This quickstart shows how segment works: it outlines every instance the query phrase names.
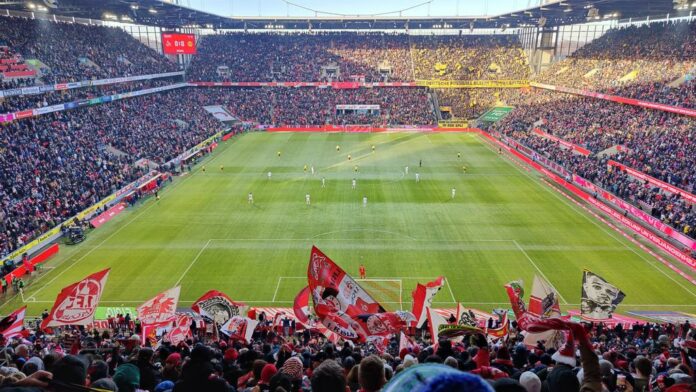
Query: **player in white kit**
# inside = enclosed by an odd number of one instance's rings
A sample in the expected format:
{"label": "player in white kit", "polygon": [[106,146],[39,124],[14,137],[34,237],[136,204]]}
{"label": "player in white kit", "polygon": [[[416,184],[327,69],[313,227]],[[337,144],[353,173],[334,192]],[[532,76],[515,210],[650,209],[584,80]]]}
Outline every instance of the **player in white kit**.
{"label": "player in white kit", "polygon": [[408,175],[409,169],[409,167],[407,166],[405,166],[405,174]]}
{"label": "player in white kit", "polygon": [[417,173],[415,174],[416,182],[419,183],[420,181],[420,177],[419,173]]}
{"label": "player in white kit", "polygon": [[269,180],[271,180],[272,174],[270,170],[267,174],[268,181]]}
{"label": "player in white kit", "polygon": [[315,169],[313,165],[311,167],[311,174],[314,175],[315,173]]}
{"label": "player in white kit", "polygon": [[253,197],[253,193],[249,192],[248,197],[248,202],[249,204],[253,204],[254,202]]}
{"label": "player in white kit", "polygon": [[451,190],[451,198],[453,199],[455,198],[456,190],[457,189],[453,188]]}
{"label": "player in white kit", "polygon": [[355,190],[356,188],[356,179],[352,179],[352,189]]}
{"label": "player in white kit", "polygon": [[326,178],[322,177],[321,182],[321,187],[324,188],[325,188],[325,179]]}
{"label": "player in white kit", "polygon": [[308,207],[311,203],[310,202],[310,195],[311,194],[307,193],[305,198],[306,202],[306,204]]}
{"label": "player in white kit", "polygon": [[363,207],[366,207],[367,205],[367,200],[368,200],[366,196],[364,196],[363,199]]}

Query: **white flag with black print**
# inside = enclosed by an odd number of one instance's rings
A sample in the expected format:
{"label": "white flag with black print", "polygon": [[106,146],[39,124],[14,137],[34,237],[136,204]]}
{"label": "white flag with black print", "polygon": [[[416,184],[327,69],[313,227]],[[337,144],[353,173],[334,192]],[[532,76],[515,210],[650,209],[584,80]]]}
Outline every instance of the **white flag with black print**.
{"label": "white flag with black print", "polygon": [[581,304],[581,314],[583,318],[593,320],[601,320],[610,319],[617,306],[624,300],[625,294],[617,287],[608,282],[600,276],[592,272],[585,270],[583,274]]}

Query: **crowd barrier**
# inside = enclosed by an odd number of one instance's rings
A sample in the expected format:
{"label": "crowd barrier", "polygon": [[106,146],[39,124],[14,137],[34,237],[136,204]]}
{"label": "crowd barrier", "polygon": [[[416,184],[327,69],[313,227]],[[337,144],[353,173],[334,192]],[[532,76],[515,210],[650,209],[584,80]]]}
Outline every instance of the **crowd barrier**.
{"label": "crowd barrier", "polygon": [[696,109],[691,109],[670,105],[663,104],[635,99],[623,97],[583,90],[560,86],[531,82],[530,86],[537,88],[590,97],[606,100],[619,103],[632,105],[650,109],[660,110],[687,116],[696,117]]}
{"label": "crowd barrier", "polygon": [[98,86],[153,79],[177,76],[184,76],[184,71],[173,72],[133,76],[129,77],[122,77],[93,80],[88,80],[76,82],[68,82],[49,85],[45,85],[25,87],[4,90],[0,90],[0,98],[5,98],[14,96],[42,94],[48,92],[65,90],[81,88],[94,86]]}
{"label": "crowd barrier", "polygon": [[688,192],[651,176],[615,161],[609,160],[607,164],[610,167],[615,167],[625,172],[631,176],[640,180],[645,181],[670,193],[679,195],[693,204],[696,204],[696,196]]}
{"label": "crowd barrier", "polygon": [[[42,263],[46,261],[53,256],[58,253],[59,249],[59,245],[55,243],[50,246],[28,260],[27,263],[32,269],[38,264]],[[13,278],[20,278],[28,273],[27,268],[25,264],[22,264],[15,269],[10,273],[4,276],[7,283],[10,284]]]}
{"label": "crowd barrier", "polygon": [[534,128],[534,134],[541,137],[554,141],[565,147],[586,157],[590,155],[591,151],[587,149],[564,140],[551,134],[545,132],[538,128]]}
{"label": "crowd barrier", "polygon": [[688,237],[672,227],[663,223],[657,218],[628,203],[609,192],[587,180],[577,175],[573,174],[572,178],[573,182],[595,194],[605,200],[615,205],[615,207],[621,210],[626,211],[647,225],[669,237],[686,247],[692,250],[696,250],[696,241]]}

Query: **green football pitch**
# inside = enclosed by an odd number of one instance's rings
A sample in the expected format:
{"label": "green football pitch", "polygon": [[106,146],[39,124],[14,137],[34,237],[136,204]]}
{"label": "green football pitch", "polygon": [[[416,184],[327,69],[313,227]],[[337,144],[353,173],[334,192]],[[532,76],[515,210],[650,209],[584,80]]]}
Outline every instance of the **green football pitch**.
{"label": "green football pitch", "polygon": [[[306,272],[311,246],[316,245],[348,272],[357,276],[359,264],[365,264],[368,277],[362,284],[390,309],[410,309],[410,294],[418,281],[424,283],[442,274],[447,284],[435,299],[435,307],[453,308],[457,302],[485,311],[509,305],[502,285],[511,280],[522,279],[528,291],[535,273],[547,279],[559,292],[563,309],[579,309],[582,270],[588,268],[622,289],[627,295],[619,310],[661,310],[696,311],[696,288],[617,232],[609,228],[484,141],[479,135],[467,133],[385,133],[381,134],[249,133],[224,142],[203,162],[160,192],[161,200],[148,199],[89,234],[87,240],[78,246],[64,246],[43,272],[29,282],[23,297],[9,295],[0,311],[5,314],[26,302],[31,316],[49,308],[61,288],[103,268],[112,268],[101,303],[105,306],[135,306],[163,290],[181,284],[180,306],[187,306],[209,289],[216,289],[252,306],[290,306],[295,295],[306,283]],[[253,192],[254,205],[248,203],[247,193]],[[305,195],[310,194],[311,205],[306,205]]]}

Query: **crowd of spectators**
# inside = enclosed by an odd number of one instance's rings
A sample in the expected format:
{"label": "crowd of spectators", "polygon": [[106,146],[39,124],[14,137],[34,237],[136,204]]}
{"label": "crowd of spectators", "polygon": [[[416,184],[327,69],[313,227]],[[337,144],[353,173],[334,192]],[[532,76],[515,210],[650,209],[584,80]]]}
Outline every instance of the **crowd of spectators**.
{"label": "crowd of spectators", "polygon": [[46,66],[40,68],[42,81],[49,84],[76,81],[177,71],[178,66],[153,50],[142,44],[121,28],[69,23],[59,23],[42,20],[8,17],[0,17],[0,42],[4,42],[14,51],[22,55],[25,60],[36,59]]}
{"label": "crowd of spectators", "polygon": [[667,104],[691,108],[696,108],[696,85],[693,80],[696,73],[696,22],[681,22],[652,23],[639,26],[630,26],[611,30],[606,34],[579,49],[568,58],[553,65],[534,78],[539,82],[595,91]]}
{"label": "crowd of spectators", "polygon": [[[293,125],[298,126],[312,126],[329,124],[338,125],[354,124],[378,126],[383,125],[433,125],[437,122],[427,88],[383,88],[373,89],[361,88],[357,89],[309,88],[216,88],[199,90],[210,105],[225,105],[232,115],[243,121],[283,126]],[[336,105],[360,105],[363,104],[380,105],[380,115],[346,115],[337,113]]]}
{"label": "crowd of spectators", "polygon": [[448,119],[452,118],[468,120],[478,118],[494,106],[503,106],[510,105],[518,101],[519,91],[516,89],[480,89],[434,89],[440,108],[445,107],[451,108],[448,115],[446,111],[442,112],[443,119]]}
{"label": "crowd of spectators", "polygon": [[[232,34],[207,36],[203,38],[187,72],[190,80],[201,81],[362,81],[372,82],[393,81],[412,81],[416,79],[470,80],[475,79],[526,79],[529,75],[529,66],[516,36],[478,36],[474,35],[424,36],[402,34],[368,33],[265,34],[239,34]],[[228,67],[225,73],[219,72],[219,67]]]}
{"label": "crowd of spectators", "polygon": [[696,352],[693,345],[696,333],[688,322],[681,324],[640,324],[608,326],[604,324],[570,324],[575,340],[558,350],[541,341],[533,348],[522,343],[523,337],[513,321],[508,339],[489,342],[480,334],[468,335],[460,341],[432,340],[427,332],[416,334],[416,340],[410,348],[400,348],[398,337],[393,337],[381,351],[371,344],[344,342],[331,343],[321,335],[305,329],[287,335],[269,323],[261,322],[249,342],[211,335],[206,328],[192,328],[192,335],[177,346],[166,342],[153,347],[150,341],[141,346],[139,323],[97,331],[86,328],[48,331],[27,327],[20,337],[2,343],[4,363],[0,370],[0,390],[17,392],[86,390],[174,392],[188,391],[355,392],[400,391],[427,392],[443,391],[498,392],[635,392],[686,392],[694,390]]}
{"label": "crowd of spectators", "polygon": [[4,255],[93,204],[145,173],[134,162],[142,158],[160,164],[168,161],[221,129],[222,125],[204,110],[200,104],[205,98],[199,90],[187,89],[137,97],[85,108],[39,116],[10,123],[4,126],[0,141],[0,238],[0,254]]}
{"label": "crowd of spectators", "polygon": [[0,100],[0,114],[19,111],[21,110],[38,108],[85,99],[89,99],[151,88],[173,84],[180,81],[182,77],[171,77],[114,84],[73,89],[54,91],[33,95],[21,95],[6,97]]}
{"label": "crowd of spectators", "polygon": [[[607,167],[608,158],[622,163],[692,193],[696,190],[696,172],[693,165],[696,160],[696,124],[691,118],[660,111],[650,110],[593,99],[545,91],[533,90],[519,97],[528,104],[518,106],[511,114],[491,128],[519,141],[563,166],[568,170],[589,180],[647,211],[664,222],[696,239],[696,208],[686,200],[677,195],[669,194],[659,188]],[[574,153],[551,140],[533,134],[535,128],[590,150],[592,155],[586,157]],[[617,145],[622,151],[615,151]]]}

